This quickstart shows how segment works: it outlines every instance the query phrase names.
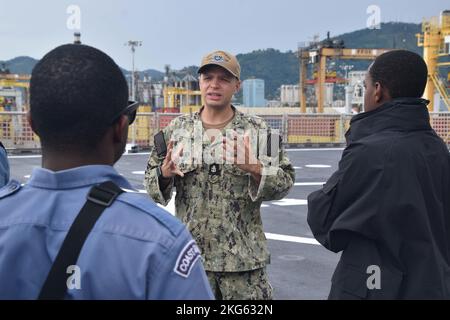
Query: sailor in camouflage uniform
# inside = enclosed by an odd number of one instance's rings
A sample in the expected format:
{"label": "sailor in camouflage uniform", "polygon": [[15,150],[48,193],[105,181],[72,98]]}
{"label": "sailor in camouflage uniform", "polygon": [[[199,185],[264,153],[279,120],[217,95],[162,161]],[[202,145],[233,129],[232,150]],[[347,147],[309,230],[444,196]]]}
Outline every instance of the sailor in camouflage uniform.
{"label": "sailor in camouflage uniform", "polygon": [[204,105],[200,111],[190,115],[183,115],[173,120],[163,131],[165,140],[168,144],[167,154],[159,153],[155,147],[150,156],[145,176],[144,184],[150,196],[157,202],[167,205],[172,195],[172,187],[176,188],[175,204],[177,217],[186,224],[201,250],[206,270],[214,293],[217,299],[272,299],[272,288],[267,278],[266,266],[270,261],[260,213],[261,201],[278,200],[287,195],[295,180],[295,172],[284,150],[279,148],[278,139],[271,135],[271,140],[267,139],[269,128],[263,119],[255,116],[244,115],[231,105],[231,98],[240,88],[240,67],[236,57],[224,51],[216,51],[204,57],[199,70],[200,84]]}

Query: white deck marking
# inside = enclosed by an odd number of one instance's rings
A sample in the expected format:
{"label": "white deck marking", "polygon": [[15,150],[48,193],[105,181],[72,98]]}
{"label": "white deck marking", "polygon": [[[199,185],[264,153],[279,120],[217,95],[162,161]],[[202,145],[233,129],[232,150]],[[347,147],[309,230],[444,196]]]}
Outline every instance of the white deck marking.
{"label": "white deck marking", "polygon": [[275,201],[272,201],[271,204],[282,206],[286,206],[303,205],[307,205],[307,200],[305,199],[292,199],[287,198],[279,200]]}
{"label": "white deck marking", "polygon": [[297,182],[293,184],[295,185],[293,186],[321,186],[327,182]]}
{"label": "white deck marking", "polygon": [[34,158],[40,158],[43,156],[39,155],[28,155],[24,156],[8,156],[8,159],[19,159]]}
{"label": "white deck marking", "polygon": [[330,165],[314,164],[309,164],[311,165],[307,165],[304,167],[313,168],[331,168],[331,166]]}
{"label": "white deck marking", "polygon": [[296,152],[313,151],[342,151],[345,149],[343,148],[304,148],[306,149],[300,148],[291,148],[293,149],[286,148],[285,150],[288,152]]}

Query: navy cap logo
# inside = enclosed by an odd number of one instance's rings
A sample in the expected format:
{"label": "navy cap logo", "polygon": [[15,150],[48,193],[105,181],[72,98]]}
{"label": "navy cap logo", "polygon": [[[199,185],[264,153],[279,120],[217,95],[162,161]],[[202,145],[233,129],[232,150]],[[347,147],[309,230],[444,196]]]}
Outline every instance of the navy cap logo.
{"label": "navy cap logo", "polygon": [[214,61],[217,62],[223,62],[225,61],[223,56],[219,55],[215,55],[213,58]]}
{"label": "navy cap logo", "polygon": [[175,265],[174,272],[181,276],[185,278],[189,277],[189,275],[196,261],[201,257],[200,250],[196,244],[194,240],[190,240],[180,253],[178,257]]}

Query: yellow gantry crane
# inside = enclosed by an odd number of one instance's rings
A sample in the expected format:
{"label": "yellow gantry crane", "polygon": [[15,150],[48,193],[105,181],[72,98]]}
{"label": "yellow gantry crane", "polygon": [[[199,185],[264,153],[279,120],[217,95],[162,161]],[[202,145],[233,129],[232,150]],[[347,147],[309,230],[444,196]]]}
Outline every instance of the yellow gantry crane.
{"label": "yellow gantry crane", "polygon": [[442,12],[440,17],[434,17],[424,20],[422,24],[422,33],[416,34],[418,41],[418,46],[423,48],[423,56],[428,68],[428,79],[424,94],[424,98],[430,101],[430,104],[428,105],[429,111],[434,111],[434,94],[437,90],[450,111],[450,102],[448,90],[439,75],[439,67],[446,67],[450,66],[450,62],[439,62],[439,58],[450,57],[450,10],[446,10]]}
{"label": "yellow gantry crane", "polygon": [[196,112],[202,105],[189,105],[190,101],[190,97],[200,97],[195,100],[201,100],[201,92],[198,90],[189,90],[184,88],[176,87],[165,87],[163,92],[164,96],[164,109],[171,110],[179,108],[181,112],[187,112],[184,110],[189,110],[193,108]]}
{"label": "yellow gantry crane", "polygon": [[[29,93],[29,87],[30,75],[18,75],[5,72],[0,72],[0,112],[7,111],[20,112],[27,111],[28,107]],[[35,145],[37,140],[36,134],[30,134],[31,130],[27,126],[26,120],[22,116],[6,114],[2,114],[0,117],[0,124],[1,128],[0,133],[0,138],[3,142],[13,144],[11,145],[30,146]]]}
{"label": "yellow gantry crane", "polygon": [[[20,75],[5,73],[0,73],[0,88],[23,88],[25,89],[24,100],[24,104],[26,105],[28,101],[29,89],[29,82],[31,77],[28,75]],[[2,98],[0,102],[1,102],[0,106],[2,106],[5,101],[4,97],[0,97]]]}
{"label": "yellow gantry crane", "polygon": [[0,74],[0,87],[20,87],[28,89],[29,87],[29,82],[31,77],[28,75],[5,74],[4,74]]}

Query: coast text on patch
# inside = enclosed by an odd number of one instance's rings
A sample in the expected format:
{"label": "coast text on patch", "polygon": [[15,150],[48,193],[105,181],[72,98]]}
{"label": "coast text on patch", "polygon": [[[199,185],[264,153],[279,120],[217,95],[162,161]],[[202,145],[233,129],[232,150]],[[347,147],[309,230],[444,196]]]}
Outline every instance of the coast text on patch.
{"label": "coast text on patch", "polygon": [[192,268],[197,260],[201,257],[199,248],[196,245],[194,240],[191,240],[183,249],[180,253],[177,260],[174,270],[174,272],[178,274],[183,277],[187,278],[190,273]]}

